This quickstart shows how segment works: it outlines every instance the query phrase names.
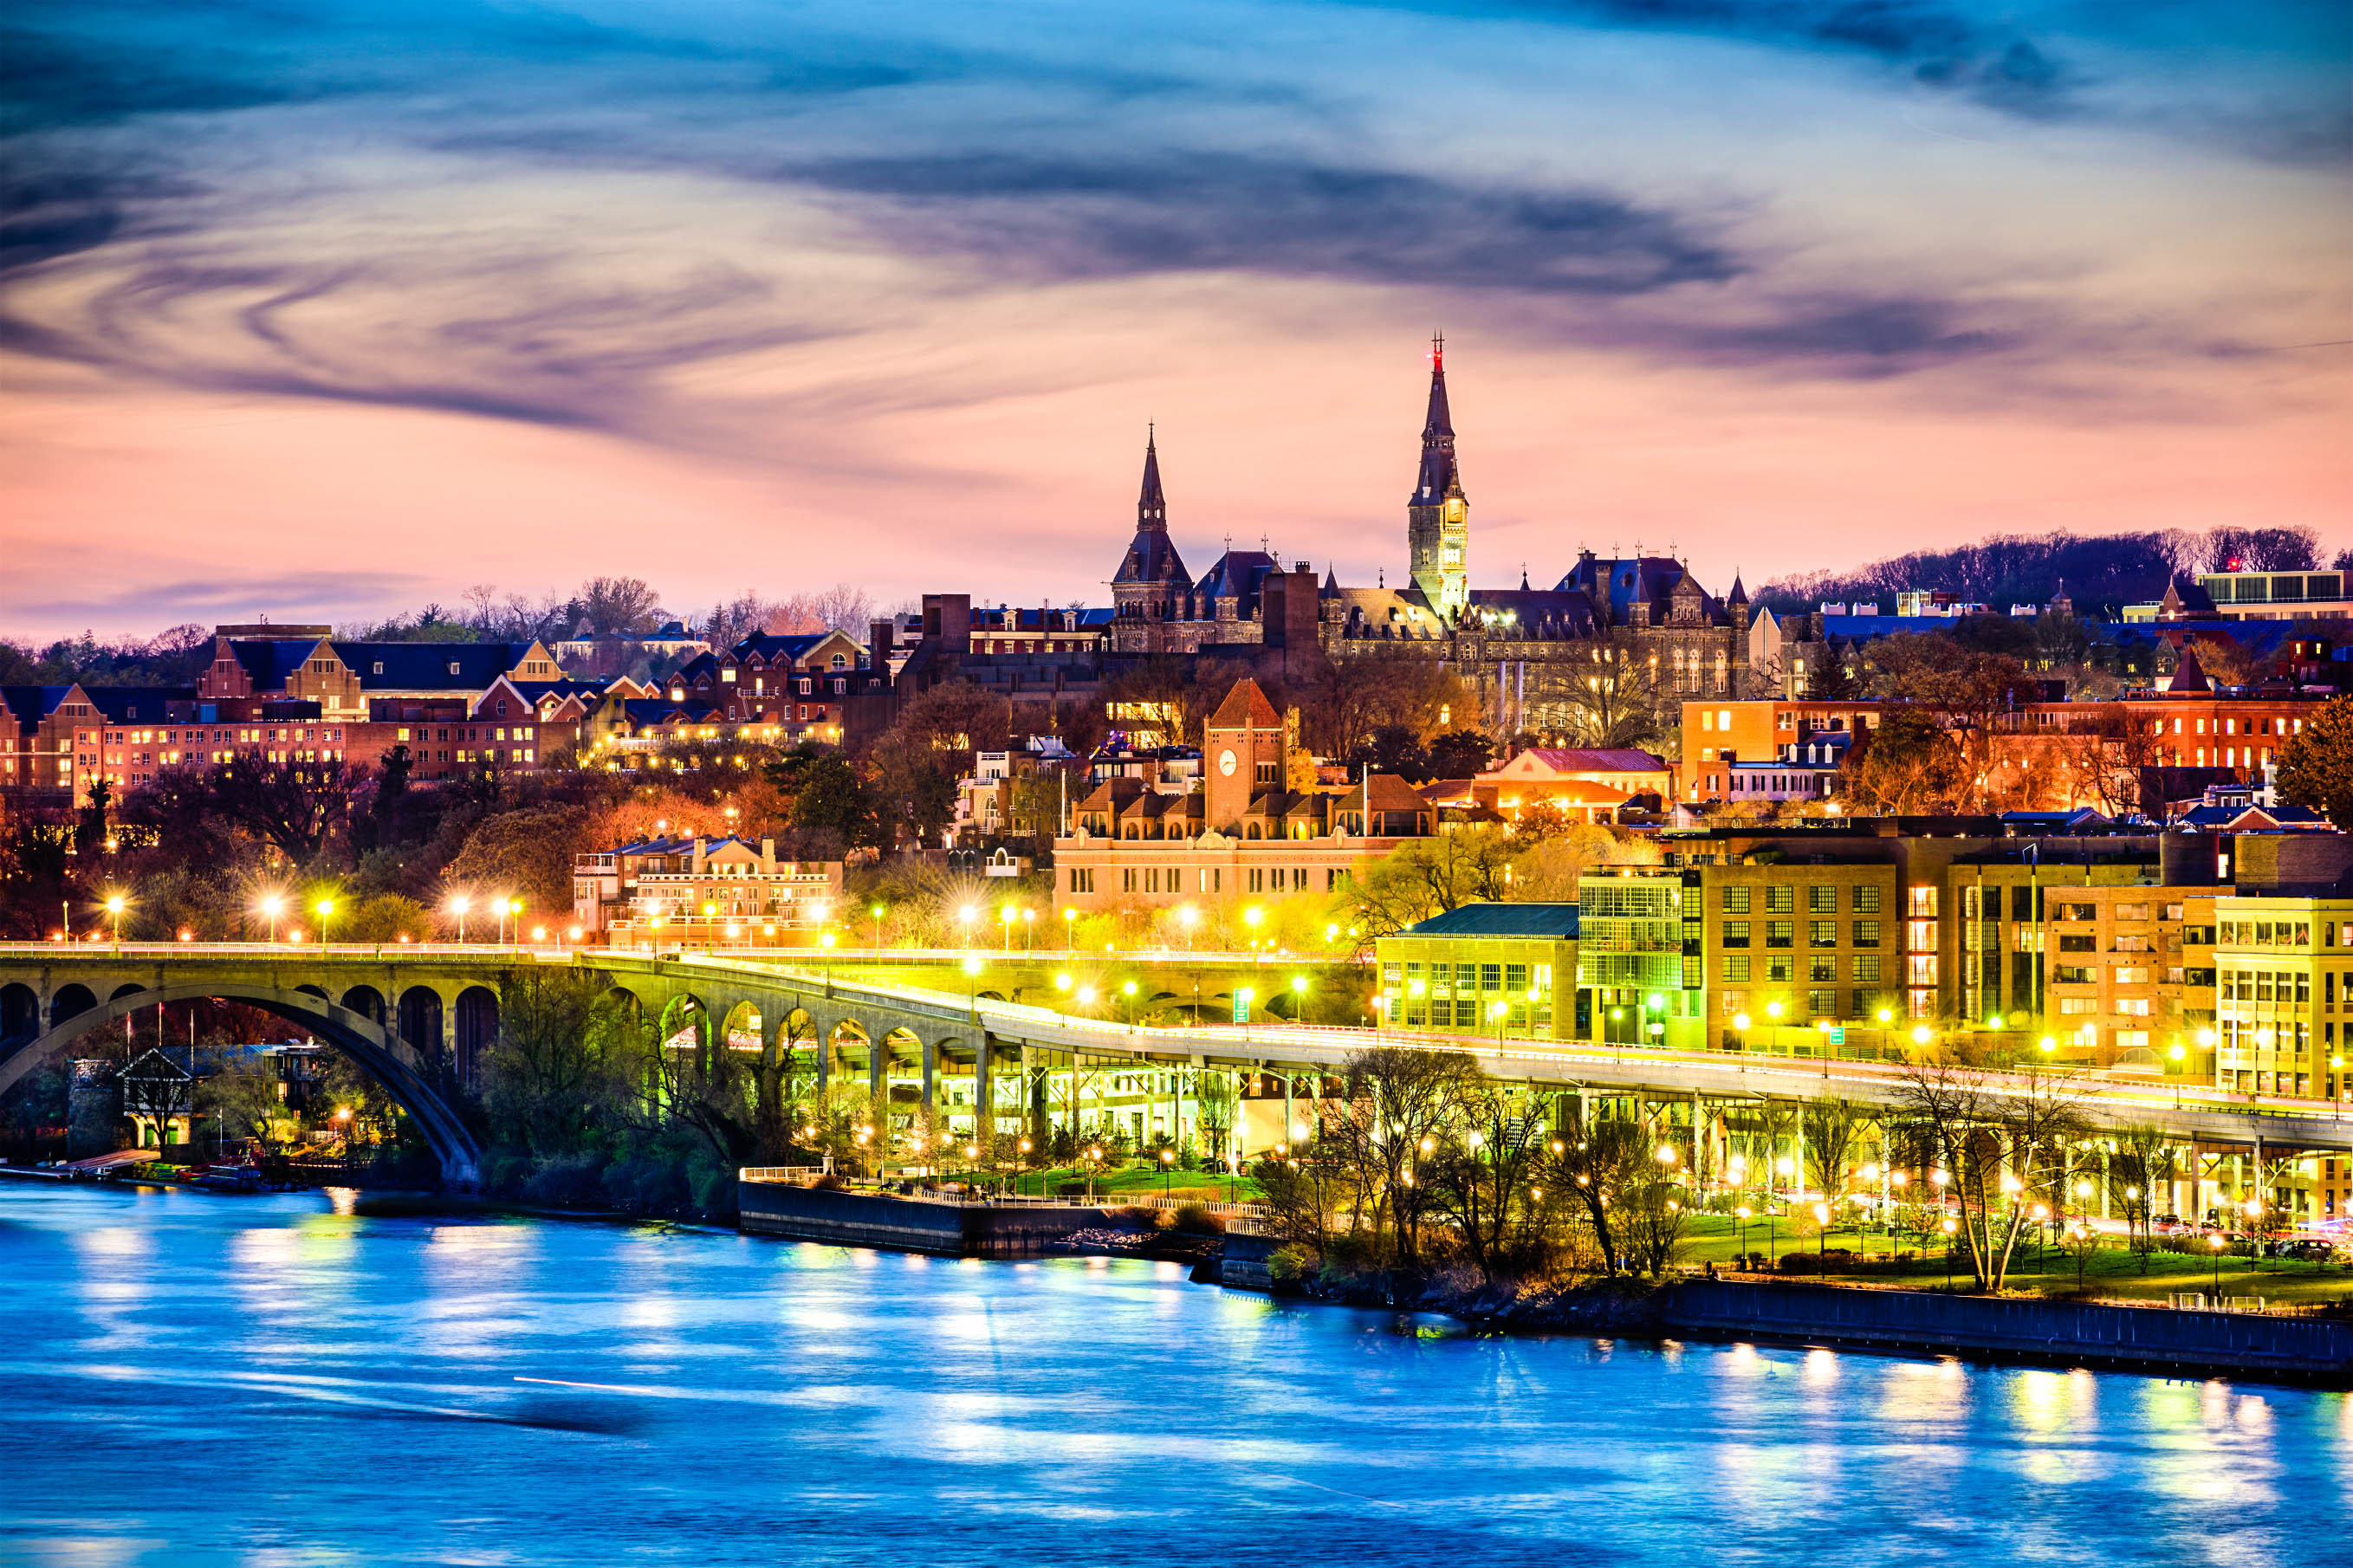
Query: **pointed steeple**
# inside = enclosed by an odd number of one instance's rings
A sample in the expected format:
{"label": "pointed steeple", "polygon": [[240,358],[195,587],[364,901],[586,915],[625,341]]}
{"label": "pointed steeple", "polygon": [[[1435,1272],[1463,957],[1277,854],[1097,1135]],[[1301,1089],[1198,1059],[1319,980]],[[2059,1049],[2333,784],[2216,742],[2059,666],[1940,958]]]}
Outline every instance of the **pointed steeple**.
{"label": "pointed steeple", "polygon": [[1409,504],[1435,505],[1450,496],[1461,495],[1443,364],[1443,340],[1442,334],[1433,335],[1431,355],[1431,382],[1422,442],[1422,456],[1414,495]]}
{"label": "pointed steeple", "polygon": [[1166,531],[1166,501],[1156,458],[1156,434],[1154,425],[1147,424],[1147,445],[1139,499],[1137,521],[1139,530]]}

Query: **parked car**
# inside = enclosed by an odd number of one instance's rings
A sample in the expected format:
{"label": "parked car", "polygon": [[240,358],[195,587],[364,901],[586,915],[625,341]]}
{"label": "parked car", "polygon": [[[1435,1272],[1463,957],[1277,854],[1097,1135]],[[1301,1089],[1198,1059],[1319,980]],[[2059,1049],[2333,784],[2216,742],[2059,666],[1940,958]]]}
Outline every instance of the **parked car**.
{"label": "parked car", "polygon": [[2288,1259],[2323,1263],[2335,1260],[2337,1249],[2327,1239],[2316,1237],[2296,1237],[2284,1240],[2276,1244],[2275,1256]]}

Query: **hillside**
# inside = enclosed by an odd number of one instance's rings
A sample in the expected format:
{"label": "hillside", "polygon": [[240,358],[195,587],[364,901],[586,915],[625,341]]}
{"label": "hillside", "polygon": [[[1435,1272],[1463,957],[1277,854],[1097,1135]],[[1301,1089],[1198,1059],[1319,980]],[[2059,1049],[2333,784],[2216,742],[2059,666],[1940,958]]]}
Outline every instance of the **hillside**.
{"label": "hillside", "polygon": [[[2101,535],[1997,535],[1950,550],[1913,552],[1853,570],[1807,574],[1768,582],[1757,595],[1757,603],[1779,610],[1809,608],[1824,602],[1872,601],[1892,613],[1895,593],[1907,590],[1940,590],[2005,611],[2013,604],[2042,604],[2052,597],[2063,577],[2072,599],[2085,612],[2159,599],[2172,574],[2228,569],[2269,570],[2314,569],[2325,564],[2316,531],[2308,528],[2256,530],[2220,528],[2206,531],[2173,531]],[[2353,552],[2344,552],[2335,563],[2353,564]]]}

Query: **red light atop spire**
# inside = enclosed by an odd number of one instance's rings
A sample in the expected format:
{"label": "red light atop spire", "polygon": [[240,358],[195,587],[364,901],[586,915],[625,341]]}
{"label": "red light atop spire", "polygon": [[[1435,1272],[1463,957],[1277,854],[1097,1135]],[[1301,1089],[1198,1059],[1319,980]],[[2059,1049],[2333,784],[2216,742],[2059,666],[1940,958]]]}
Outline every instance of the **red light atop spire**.
{"label": "red light atop spire", "polygon": [[1443,343],[1442,332],[1433,333],[1430,358],[1433,370],[1442,373]]}

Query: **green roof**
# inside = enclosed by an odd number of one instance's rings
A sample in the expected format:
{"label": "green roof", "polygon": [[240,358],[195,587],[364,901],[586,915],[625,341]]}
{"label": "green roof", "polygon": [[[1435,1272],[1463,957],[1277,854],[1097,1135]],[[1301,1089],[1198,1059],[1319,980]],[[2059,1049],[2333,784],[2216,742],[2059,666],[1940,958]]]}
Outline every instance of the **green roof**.
{"label": "green roof", "polygon": [[1512,937],[1574,941],[1579,931],[1579,906],[1574,903],[1519,902],[1468,905],[1448,911],[1404,931],[1399,935],[1420,937]]}

